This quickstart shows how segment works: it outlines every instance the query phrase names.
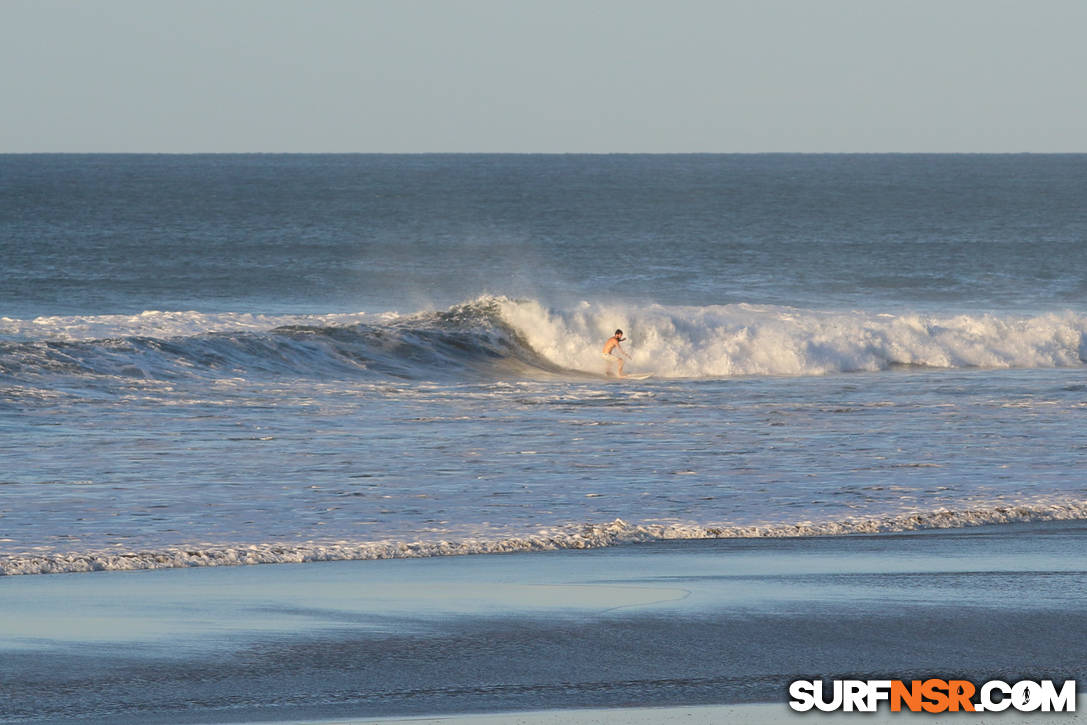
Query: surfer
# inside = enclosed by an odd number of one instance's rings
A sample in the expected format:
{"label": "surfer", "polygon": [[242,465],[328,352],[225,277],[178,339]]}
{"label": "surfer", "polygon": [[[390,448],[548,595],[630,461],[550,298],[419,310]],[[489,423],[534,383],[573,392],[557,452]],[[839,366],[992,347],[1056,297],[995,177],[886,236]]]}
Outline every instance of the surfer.
{"label": "surfer", "polygon": [[621,348],[620,342],[624,341],[622,329],[617,329],[614,335],[606,341],[603,347],[602,356],[607,362],[606,374],[611,376],[611,363],[618,363],[617,376],[621,378],[625,376],[623,374],[624,356],[629,360],[629,355]]}

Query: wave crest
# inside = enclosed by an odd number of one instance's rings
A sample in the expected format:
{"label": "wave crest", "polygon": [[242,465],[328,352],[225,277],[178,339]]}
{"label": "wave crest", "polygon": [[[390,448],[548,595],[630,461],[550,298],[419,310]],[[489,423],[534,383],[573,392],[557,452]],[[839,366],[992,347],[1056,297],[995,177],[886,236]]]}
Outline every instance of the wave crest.
{"label": "wave crest", "polygon": [[743,375],[803,376],[915,366],[942,368],[1035,368],[1079,366],[1087,359],[1087,317],[1068,311],[1028,316],[891,314],[860,311],[839,312],[739,304],[703,307],[629,306],[583,302],[570,309],[550,309],[538,301],[486,296],[443,311],[413,314],[293,316],[148,312],[141,315],[0,320],[0,375],[16,378],[45,374],[133,377],[159,379],[262,375],[338,377],[388,376],[406,379],[435,379],[473,375],[500,377],[562,373],[603,374],[599,350],[617,326],[626,330],[632,369],[672,378],[721,378]]}
{"label": "wave crest", "polygon": [[538,356],[499,316],[494,302],[486,299],[441,311],[404,316],[392,315],[269,316],[149,312],[140,315],[66,318],[40,318],[31,322],[5,319],[0,324],[0,375],[16,379],[48,375],[162,379],[207,378],[269,375],[332,378],[366,376],[425,379],[472,374],[491,375],[526,370],[557,370],[550,362]]}

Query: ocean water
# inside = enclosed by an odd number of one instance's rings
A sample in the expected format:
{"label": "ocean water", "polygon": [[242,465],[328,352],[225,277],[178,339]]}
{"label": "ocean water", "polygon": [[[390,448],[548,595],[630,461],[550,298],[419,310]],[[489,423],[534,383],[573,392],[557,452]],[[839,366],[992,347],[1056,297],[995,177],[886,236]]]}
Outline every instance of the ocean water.
{"label": "ocean water", "polygon": [[[0,155],[0,573],[13,574],[586,547],[663,538],[835,534],[1087,517],[1087,155],[681,155],[677,156],[373,155]],[[607,377],[598,350],[617,326],[626,331],[629,371],[653,373],[646,381]]]}

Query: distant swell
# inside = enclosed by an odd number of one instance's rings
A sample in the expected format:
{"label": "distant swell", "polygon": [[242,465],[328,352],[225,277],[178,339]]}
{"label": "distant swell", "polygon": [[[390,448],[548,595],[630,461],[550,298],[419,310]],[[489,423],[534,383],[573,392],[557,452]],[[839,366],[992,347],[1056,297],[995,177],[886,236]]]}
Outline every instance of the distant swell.
{"label": "distant swell", "polygon": [[1067,311],[1036,315],[936,314],[809,310],[796,308],[743,305],[676,307],[582,302],[568,308],[550,308],[537,301],[485,297],[442,311],[413,314],[292,316],[150,312],[132,316],[55,317],[21,321],[0,317],[0,382],[59,376],[166,379],[280,376],[332,378],[383,377],[417,380],[472,377],[516,377],[546,373],[602,374],[605,367],[598,354],[603,342],[619,326],[627,334],[628,369],[674,378],[722,378],[745,375],[819,375],[836,372],[877,371],[902,366],[942,368],[1044,368],[1078,366],[1087,361],[1087,316]]}
{"label": "distant swell", "polygon": [[293,545],[277,544],[199,548],[171,548],[160,551],[57,554],[0,558],[0,575],[14,575],[246,565],[351,560],[365,560],[544,551],[564,549],[587,549],[634,543],[679,540],[732,538],[774,538],[851,535],[959,528],[992,524],[1087,519],[1087,500],[1043,505],[1012,505],[987,508],[908,513],[884,517],[859,517],[830,522],[731,527],[725,526],[630,524],[620,519],[604,524],[592,524],[520,538],[423,542],[330,542]]}

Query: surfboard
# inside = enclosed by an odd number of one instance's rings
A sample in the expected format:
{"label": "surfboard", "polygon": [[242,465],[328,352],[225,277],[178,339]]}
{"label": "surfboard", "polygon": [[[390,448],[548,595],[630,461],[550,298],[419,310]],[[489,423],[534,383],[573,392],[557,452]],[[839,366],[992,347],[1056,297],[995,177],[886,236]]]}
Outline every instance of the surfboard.
{"label": "surfboard", "polygon": [[652,377],[652,373],[636,373],[634,374],[627,374],[623,376],[623,379],[644,380]]}

